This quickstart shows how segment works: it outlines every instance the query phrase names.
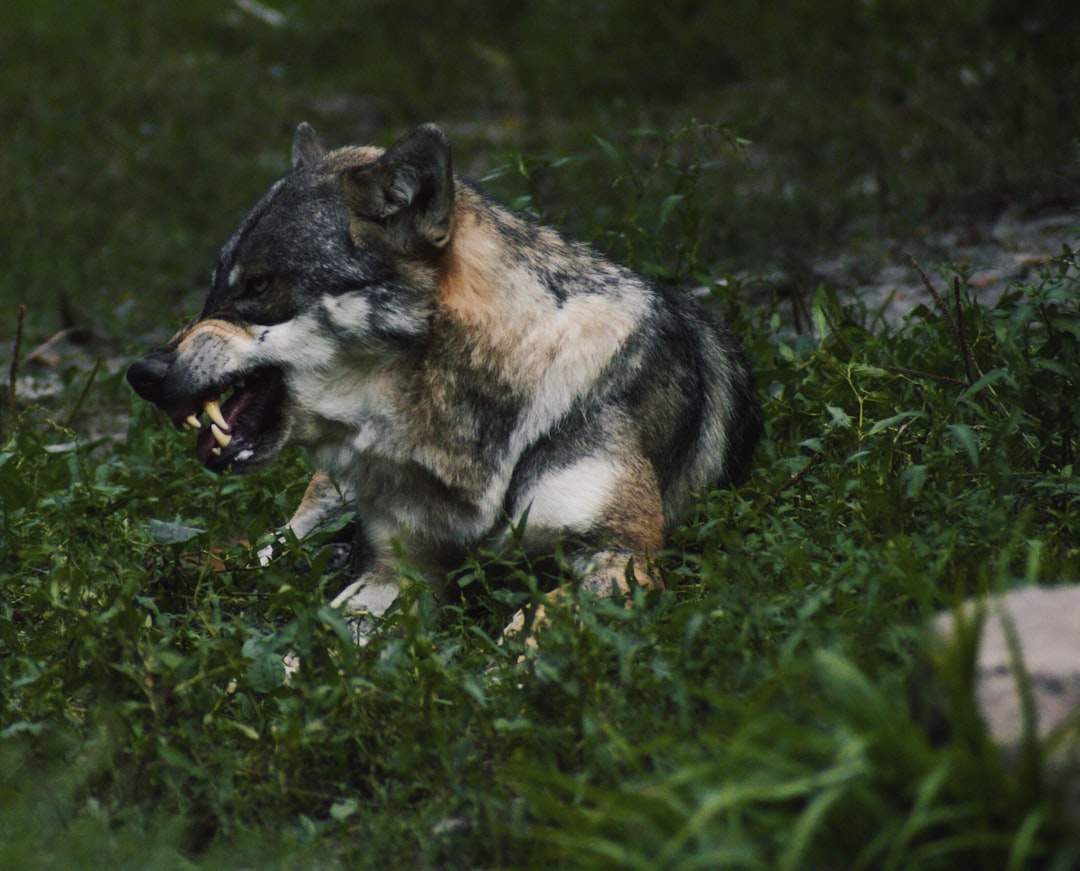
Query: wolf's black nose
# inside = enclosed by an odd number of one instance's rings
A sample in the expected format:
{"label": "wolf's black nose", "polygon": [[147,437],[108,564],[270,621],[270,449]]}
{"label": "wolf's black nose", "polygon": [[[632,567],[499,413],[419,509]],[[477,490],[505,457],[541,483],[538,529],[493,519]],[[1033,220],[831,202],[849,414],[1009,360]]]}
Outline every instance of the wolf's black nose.
{"label": "wolf's black nose", "polygon": [[172,353],[156,351],[135,362],[129,367],[126,376],[128,382],[139,396],[151,402],[156,402],[162,397],[162,386],[167,372],[172,361]]}

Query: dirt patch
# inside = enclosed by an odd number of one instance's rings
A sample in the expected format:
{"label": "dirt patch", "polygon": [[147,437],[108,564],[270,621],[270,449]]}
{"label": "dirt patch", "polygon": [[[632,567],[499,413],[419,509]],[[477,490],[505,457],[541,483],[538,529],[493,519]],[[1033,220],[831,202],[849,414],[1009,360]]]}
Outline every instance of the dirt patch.
{"label": "dirt patch", "polygon": [[[964,226],[928,237],[912,253],[931,277],[935,278],[939,266],[955,267],[966,273],[968,286],[984,306],[994,306],[1010,286],[1028,284],[1038,279],[1040,270],[1062,253],[1065,247],[1076,248],[1080,239],[1080,212],[1071,210],[1025,218],[1020,210],[1004,212],[996,221]],[[835,258],[821,266],[826,282],[838,287],[845,287],[872,312],[880,311],[884,322],[896,325],[917,305],[929,302],[926,290],[908,255],[893,246],[894,262],[884,263],[873,275],[857,278],[853,284],[845,283],[845,276],[851,274],[851,258]]]}
{"label": "dirt patch", "polygon": [[[968,286],[983,305],[994,306],[1011,286],[1035,283],[1041,271],[1069,250],[1080,248],[1080,209],[1072,208],[1034,213],[1018,208],[1007,210],[994,220],[964,222],[949,230],[936,232],[915,240],[888,240],[873,246],[874,254],[844,252],[818,259],[806,274],[775,273],[763,276],[753,284],[757,296],[792,298],[788,326],[803,330],[807,325],[805,302],[815,287],[822,284],[855,301],[865,310],[867,327],[899,325],[919,304],[933,305],[914,259],[940,291],[952,295],[940,268],[966,276]],[[1075,258],[1069,272],[1076,275]]]}

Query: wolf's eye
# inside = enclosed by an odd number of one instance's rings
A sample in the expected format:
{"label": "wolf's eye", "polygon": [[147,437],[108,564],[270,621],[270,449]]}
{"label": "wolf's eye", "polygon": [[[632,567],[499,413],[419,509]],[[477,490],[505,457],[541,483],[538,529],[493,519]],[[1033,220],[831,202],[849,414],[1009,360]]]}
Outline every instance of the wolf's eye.
{"label": "wolf's eye", "polygon": [[258,295],[263,293],[269,288],[271,281],[269,276],[264,274],[256,274],[248,277],[246,281],[246,289],[249,294],[254,295]]}

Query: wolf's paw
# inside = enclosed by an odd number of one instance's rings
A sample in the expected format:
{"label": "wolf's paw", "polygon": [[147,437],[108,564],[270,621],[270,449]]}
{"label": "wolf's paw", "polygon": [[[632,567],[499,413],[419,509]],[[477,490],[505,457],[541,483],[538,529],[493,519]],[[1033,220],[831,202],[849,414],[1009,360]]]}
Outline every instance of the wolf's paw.
{"label": "wolf's paw", "polygon": [[360,647],[366,646],[377,627],[379,621],[369,614],[358,615],[348,615],[346,620],[348,628],[354,644]]}
{"label": "wolf's paw", "polygon": [[354,642],[359,646],[365,646],[380,621],[397,597],[400,591],[398,584],[376,573],[362,576],[351,583],[331,602],[331,606],[339,610],[346,620]]}
{"label": "wolf's paw", "polygon": [[[258,565],[264,568],[285,554],[289,543],[283,534],[275,532],[261,539],[267,541],[256,552]],[[330,574],[343,570],[349,563],[352,548],[348,542],[332,542],[318,551],[319,556],[325,551],[329,553],[323,573]],[[306,574],[311,568],[308,559],[296,558],[295,563],[290,563],[290,568],[299,575]]]}
{"label": "wolf's paw", "polygon": [[518,610],[503,630],[500,642],[507,641],[521,641],[526,648],[533,649],[537,648],[537,641],[534,633],[546,623],[547,619],[546,612],[543,604],[539,604],[532,610],[531,619],[527,609]]}

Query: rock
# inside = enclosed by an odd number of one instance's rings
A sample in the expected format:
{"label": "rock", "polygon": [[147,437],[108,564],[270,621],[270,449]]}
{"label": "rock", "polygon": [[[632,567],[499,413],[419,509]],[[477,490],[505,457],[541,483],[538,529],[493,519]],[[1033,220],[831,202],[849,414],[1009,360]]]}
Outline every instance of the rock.
{"label": "rock", "polygon": [[[984,617],[977,650],[975,689],[977,705],[991,736],[1010,756],[1020,749],[1024,738],[1024,674],[1030,684],[1035,736],[1042,742],[1070,720],[1068,735],[1055,735],[1046,758],[1048,772],[1053,773],[1068,764],[1071,772],[1080,746],[1080,622],[1080,584],[1053,588],[1029,587],[986,599],[969,601],[962,609],[963,620],[976,620],[981,608]],[[944,612],[933,621],[933,632],[939,641],[950,642],[956,635],[956,614]]]}
{"label": "rock", "polygon": [[1080,243],[1080,213],[1071,207],[1031,215],[1022,207],[1005,210],[997,219],[963,223],[951,229],[932,232],[919,239],[885,239],[868,246],[857,256],[848,251],[817,258],[805,268],[803,276],[778,273],[757,276],[743,275],[745,285],[756,291],[751,298],[768,303],[793,293],[777,293],[778,289],[793,288],[806,300],[820,282],[837,291],[841,298],[857,302],[867,311],[867,326],[885,325],[896,328],[920,303],[934,310],[934,304],[907,252],[912,253],[945,299],[952,301],[951,278],[941,276],[940,267],[947,263],[968,274],[965,292],[989,308],[997,304],[1005,292],[1038,281],[1041,273],[1067,247],[1074,250]]}

